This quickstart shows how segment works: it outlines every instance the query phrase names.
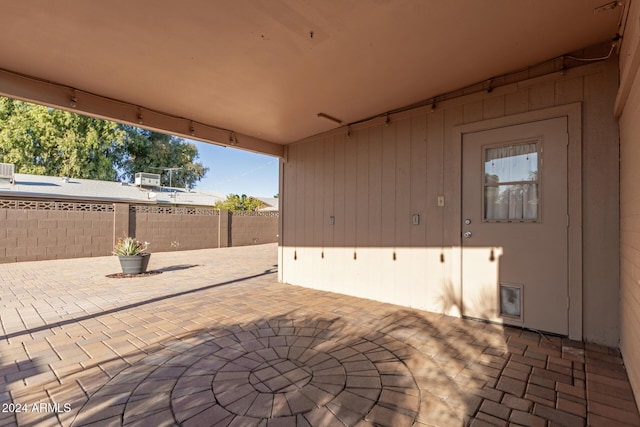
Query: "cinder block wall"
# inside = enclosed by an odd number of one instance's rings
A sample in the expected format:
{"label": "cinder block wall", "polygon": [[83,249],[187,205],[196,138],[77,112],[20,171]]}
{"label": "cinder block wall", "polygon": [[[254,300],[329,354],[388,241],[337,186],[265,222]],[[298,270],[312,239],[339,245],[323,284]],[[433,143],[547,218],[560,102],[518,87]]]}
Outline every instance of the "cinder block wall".
{"label": "cinder block wall", "polygon": [[[15,201],[19,208],[0,208],[0,263],[52,259],[60,259],[109,255],[112,249],[113,239],[113,211],[51,210],[41,202]],[[63,204],[62,209],[109,209],[109,205],[83,204]]]}
{"label": "cinder block wall", "polygon": [[149,251],[158,252],[238,246],[278,242],[278,213],[240,213],[236,215],[225,210],[221,211],[209,208],[142,205],[134,206],[124,203],[74,203],[31,200],[0,200],[0,263],[100,256],[110,255],[116,238],[126,236],[134,236],[140,240],[150,242]]}
{"label": "cinder block wall", "polygon": [[230,228],[230,237],[231,239],[230,246],[242,246],[278,242],[278,217],[270,214],[246,215],[236,212],[232,212],[230,219],[231,223]]}
{"label": "cinder block wall", "polygon": [[149,251],[154,252],[211,248],[218,248],[218,235],[221,234],[220,247],[228,247],[226,235],[228,215],[194,215],[180,214],[170,215],[155,213],[133,213],[130,222],[134,224],[130,234],[135,236],[140,240],[150,242]]}

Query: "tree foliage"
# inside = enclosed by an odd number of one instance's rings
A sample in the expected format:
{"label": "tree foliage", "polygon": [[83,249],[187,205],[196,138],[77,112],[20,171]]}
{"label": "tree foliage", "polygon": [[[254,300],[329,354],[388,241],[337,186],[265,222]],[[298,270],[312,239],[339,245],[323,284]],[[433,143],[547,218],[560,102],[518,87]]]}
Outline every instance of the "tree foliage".
{"label": "tree foliage", "polygon": [[115,156],[124,142],[125,132],[115,123],[92,118],[11,99],[0,97],[0,162],[15,164],[17,172],[40,175],[65,176],[106,180],[114,180],[118,175],[113,167]]}
{"label": "tree foliage", "polygon": [[137,172],[148,172],[161,174],[161,185],[183,188],[193,188],[195,184],[203,178],[209,169],[196,161],[198,157],[198,151],[195,145],[186,142],[182,139],[177,137],[141,129],[131,126],[121,126],[127,134],[122,149],[122,153],[118,158],[118,167],[122,171],[121,178],[132,183]]}
{"label": "tree foliage", "polygon": [[257,199],[248,196],[244,194],[240,195],[234,194],[229,194],[225,200],[216,202],[215,207],[219,209],[235,210],[246,211],[256,211],[264,206],[263,202]]}
{"label": "tree foliage", "polygon": [[[15,164],[16,172],[38,175],[63,176],[101,180],[122,180],[133,182],[137,172],[158,173],[162,175],[161,185],[177,187],[191,188],[206,175],[208,168],[197,162],[198,152],[196,146],[180,138],[93,118],[12,99],[0,97],[0,162]],[[165,168],[174,168],[170,176]]]}

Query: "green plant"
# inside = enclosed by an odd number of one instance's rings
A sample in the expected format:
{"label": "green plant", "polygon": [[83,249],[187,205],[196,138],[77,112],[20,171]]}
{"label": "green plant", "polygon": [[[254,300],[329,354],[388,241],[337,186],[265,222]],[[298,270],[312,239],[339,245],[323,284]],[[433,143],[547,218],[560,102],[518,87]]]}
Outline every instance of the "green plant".
{"label": "green plant", "polygon": [[142,255],[146,254],[147,249],[149,244],[148,242],[142,242],[138,241],[135,237],[125,237],[123,238],[118,238],[116,245],[114,246],[113,255],[122,256],[131,256]]}

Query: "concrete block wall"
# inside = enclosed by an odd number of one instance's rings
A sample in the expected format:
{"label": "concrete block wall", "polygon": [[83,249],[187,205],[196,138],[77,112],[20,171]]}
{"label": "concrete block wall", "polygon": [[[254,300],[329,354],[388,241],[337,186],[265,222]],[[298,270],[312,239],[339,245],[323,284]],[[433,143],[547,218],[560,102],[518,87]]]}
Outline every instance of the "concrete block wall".
{"label": "concrete block wall", "polygon": [[262,215],[254,216],[240,215],[233,213],[230,217],[231,224],[230,229],[230,235],[231,239],[230,246],[242,246],[278,242],[278,216],[266,216]]}
{"label": "concrete block wall", "polygon": [[[154,252],[211,248],[224,247],[228,246],[227,232],[228,215],[193,215],[179,214],[171,215],[155,213],[139,213],[131,212],[132,218],[130,222],[134,224],[130,233],[140,240],[150,242],[149,251]],[[219,233],[221,238],[218,242]]]}
{"label": "concrete block wall", "polygon": [[238,246],[278,242],[278,214],[245,213],[237,216],[225,210],[220,211],[209,208],[198,208],[143,206],[131,206],[126,203],[74,203],[28,200],[0,200],[0,263],[100,256],[110,255],[117,237],[134,236],[140,240],[150,242],[149,251],[156,252]]}
{"label": "concrete block wall", "polygon": [[61,211],[47,210],[14,209],[0,209],[0,263],[7,262],[44,260],[51,259],[61,259],[109,255],[112,249],[113,213],[107,212]]}

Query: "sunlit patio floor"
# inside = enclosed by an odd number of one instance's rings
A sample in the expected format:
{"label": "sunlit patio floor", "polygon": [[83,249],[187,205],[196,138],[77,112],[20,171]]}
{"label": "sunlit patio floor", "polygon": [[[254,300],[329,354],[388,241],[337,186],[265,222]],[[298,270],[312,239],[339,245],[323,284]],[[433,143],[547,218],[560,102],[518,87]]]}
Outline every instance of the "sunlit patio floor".
{"label": "sunlit patio floor", "polygon": [[620,354],[616,349],[472,321],[458,319],[377,302],[277,283],[277,247],[272,245],[153,254],[149,268],[162,274],[130,279],[113,279],[105,276],[119,271],[117,257],[107,257],[21,263],[0,265],[0,402],[0,426],[114,425],[255,426],[408,426],[412,425],[639,426],[640,419]]}

